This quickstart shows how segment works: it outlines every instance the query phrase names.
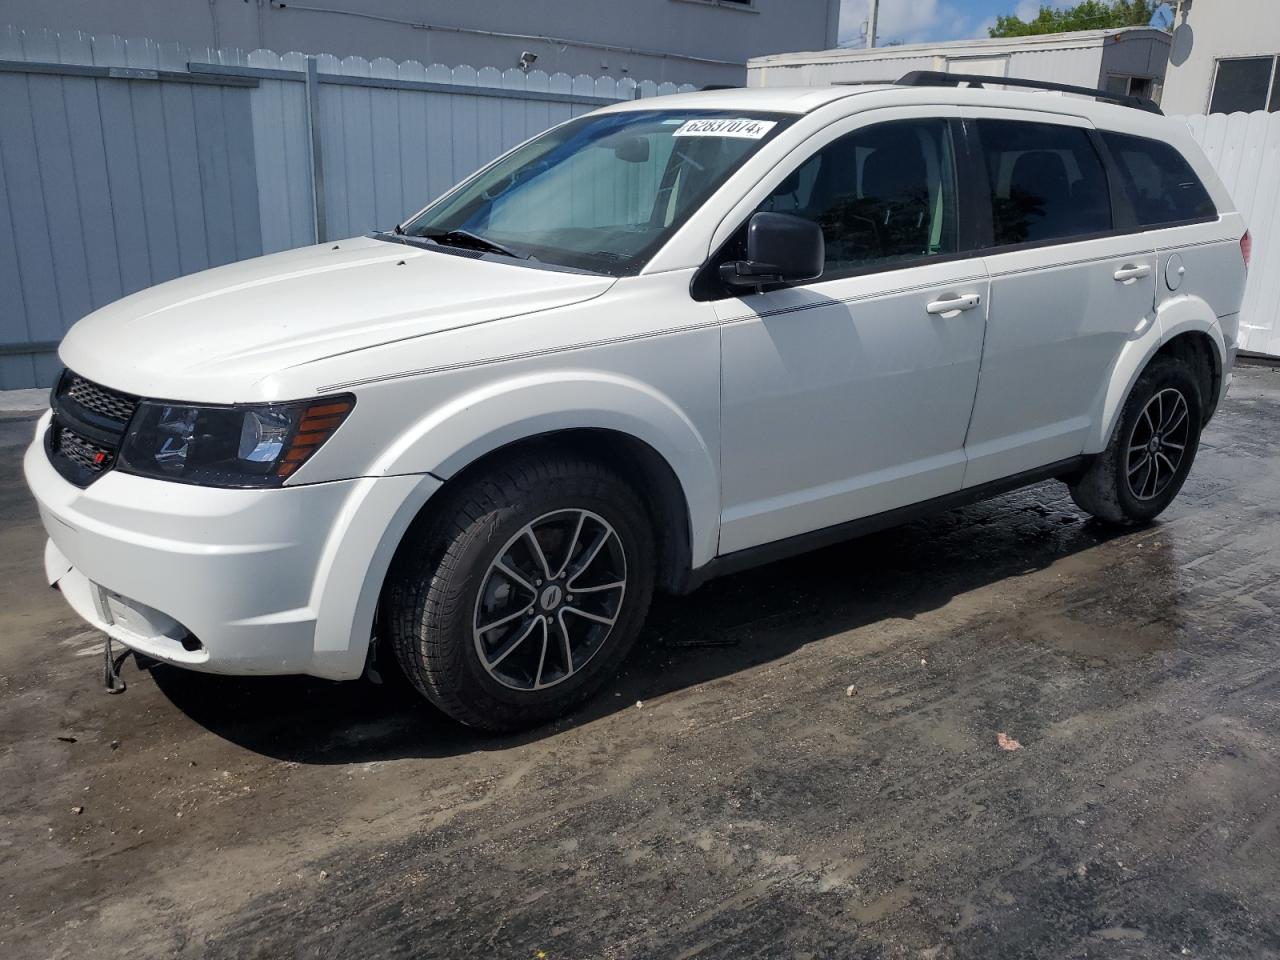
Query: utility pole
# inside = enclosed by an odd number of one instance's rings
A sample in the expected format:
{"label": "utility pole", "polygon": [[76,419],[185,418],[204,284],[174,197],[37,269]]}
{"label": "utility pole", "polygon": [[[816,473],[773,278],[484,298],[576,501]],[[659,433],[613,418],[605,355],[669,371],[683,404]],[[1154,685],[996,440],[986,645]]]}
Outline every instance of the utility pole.
{"label": "utility pole", "polygon": [[878,11],[878,0],[870,0],[866,39],[866,48],[875,48],[876,42]]}

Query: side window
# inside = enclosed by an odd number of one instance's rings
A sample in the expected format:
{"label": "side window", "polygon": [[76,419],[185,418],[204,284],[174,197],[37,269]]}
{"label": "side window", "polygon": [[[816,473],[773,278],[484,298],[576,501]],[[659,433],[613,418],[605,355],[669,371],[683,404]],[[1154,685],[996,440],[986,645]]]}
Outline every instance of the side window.
{"label": "side window", "polygon": [[958,251],[958,226],[955,167],[948,123],[943,120],[891,121],[859,130],[832,143],[799,165],[760,206],[759,210],[789,213],[813,220],[822,227],[827,252],[823,280],[842,273]]}
{"label": "side window", "polygon": [[978,120],[977,124],[991,189],[995,246],[1076,238],[1112,230],[1111,205],[1105,169],[1086,130],[1074,127],[1018,121]]}
{"label": "side window", "polygon": [[1174,147],[1164,142],[1123,134],[1104,132],[1102,137],[1120,170],[1122,182],[1131,201],[1140,226],[1157,226],[1216,217],[1217,211],[1204,186],[1185,159]]}

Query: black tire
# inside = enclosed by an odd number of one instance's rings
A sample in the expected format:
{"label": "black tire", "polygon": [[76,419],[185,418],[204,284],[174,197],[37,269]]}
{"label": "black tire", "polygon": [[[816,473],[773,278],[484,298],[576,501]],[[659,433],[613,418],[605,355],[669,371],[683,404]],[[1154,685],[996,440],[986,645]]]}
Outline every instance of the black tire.
{"label": "black tire", "polygon": [[[1127,399],[1108,446],[1069,489],[1076,505],[1106,523],[1125,526],[1148,523],[1160,514],[1178,494],[1190,470],[1198,447],[1204,412],[1199,379],[1185,362],[1173,357],[1157,357],[1140,375]],[[1177,410],[1178,396],[1186,406],[1185,428],[1180,424],[1163,433],[1152,426],[1156,409],[1153,400]],[[1181,457],[1174,462],[1170,459],[1175,443],[1182,443]],[[1156,438],[1155,453],[1148,444],[1153,434]],[[1163,449],[1163,461],[1156,455]],[[1167,468],[1167,480],[1160,472]]]}
{"label": "black tire", "polygon": [[[383,609],[391,646],[408,679],[438,708],[465,724],[492,732],[515,731],[553,719],[594,694],[616,672],[632,647],[647,612],[654,587],[655,547],[650,517],[637,493],[613,472],[589,459],[566,453],[526,453],[499,464],[444,499],[433,519],[415,527],[396,557]],[[550,548],[568,543],[562,582],[573,582],[573,546],[567,533],[558,543],[553,538],[574,513],[590,515],[572,536],[586,538],[588,523],[604,541],[602,564],[624,565],[625,586],[616,602],[604,593],[596,610],[615,618],[606,635],[577,661],[570,641],[565,670],[565,650],[556,624],[573,623],[571,633],[600,632],[593,622],[559,615],[559,608],[542,606],[553,580],[532,595],[529,643],[553,660],[562,678],[538,690],[536,684],[544,678],[544,662],[539,662],[533,688],[515,689],[496,667],[487,670],[480,651],[494,634],[477,633],[477,619],[494,591],[490,581],[498,575],[510,610],[523,606],[521,588],[493,572],[499,558],[511,559],[514,544],[529,544],[521,532],[537,522],[535,540],[552,538],[541,567],[558,566]],[[523,646],[499,666],[508,674],[527,652]],[[540,646],[542,622],[546,622],[548,645]],[[514,634],[527,620],[521,614],[510,629]],[[529,565],[512,564],[528,575]],[[616,540],[610,540],[605,527],[611,527]]]}

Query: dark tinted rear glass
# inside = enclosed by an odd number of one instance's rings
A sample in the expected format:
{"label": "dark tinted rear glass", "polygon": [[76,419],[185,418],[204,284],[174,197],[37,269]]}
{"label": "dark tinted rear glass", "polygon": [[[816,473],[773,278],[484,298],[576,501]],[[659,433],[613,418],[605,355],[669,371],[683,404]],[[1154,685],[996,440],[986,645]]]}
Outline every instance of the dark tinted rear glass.
{"label": "dark tinted rear glass", "polygon": [[996,245],[1062,240],[1106,232],[1112,229],[1110,198],[1104,167],[1086,130],[1080,128],[1019,121],[983,120],[977,121],[991,187],[994,236]]}
{"label": "dark tinted rear glass", "polygon": [[1169,144],[1150,139],[1115,133],[1105,132],[1102,136],[1117,163],[1140,225],[1153,226],[1213,218],[1217,211],[1204,186],[1181,154]]}

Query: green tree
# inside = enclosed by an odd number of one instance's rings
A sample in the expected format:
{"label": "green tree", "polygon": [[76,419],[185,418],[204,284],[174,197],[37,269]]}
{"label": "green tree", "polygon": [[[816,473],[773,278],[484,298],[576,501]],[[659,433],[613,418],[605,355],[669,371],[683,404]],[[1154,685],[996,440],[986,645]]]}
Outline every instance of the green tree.
{"label": "green tree", "polygon": [[1148,25],[1160,3],[1149,0],[1084,0],[1074,6],[1059,9],[1043,4],[1037,16],[1027,22],[1014,15],[999,16],[989,31],[991,37],[1012,37],[1100,29]]}

